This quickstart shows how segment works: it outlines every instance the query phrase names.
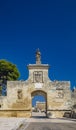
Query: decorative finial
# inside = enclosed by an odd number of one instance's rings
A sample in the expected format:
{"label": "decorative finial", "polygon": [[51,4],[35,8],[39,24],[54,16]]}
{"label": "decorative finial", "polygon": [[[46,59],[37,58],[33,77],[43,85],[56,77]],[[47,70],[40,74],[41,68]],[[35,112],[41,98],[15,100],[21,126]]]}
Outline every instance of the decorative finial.
{"label": "decorative finial", "polygon": [[36,64],[41,64],[41,54],[39,48],[36,50]]}

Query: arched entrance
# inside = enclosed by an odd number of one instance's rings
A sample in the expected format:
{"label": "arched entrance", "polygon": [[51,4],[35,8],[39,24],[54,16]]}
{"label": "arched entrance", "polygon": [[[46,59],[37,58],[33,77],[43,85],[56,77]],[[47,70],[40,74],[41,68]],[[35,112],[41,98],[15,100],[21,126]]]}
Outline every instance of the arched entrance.
{"label": "arched entrance", "polygon": [[[32,101],[34,100],[32,99],[36,96],[37,96],[37,100],[38,99],[33,107],[33,102],[31,102],[32,106],[31,115],[34,117],[47,117],[47,93],[44,91],[40,90],[36,90],[31,93]],[[39,101],[40,96],[41,96],[45,99],[44,100],[43,102]],[[39,96],[39,97],[38,98],[38,96]]]}

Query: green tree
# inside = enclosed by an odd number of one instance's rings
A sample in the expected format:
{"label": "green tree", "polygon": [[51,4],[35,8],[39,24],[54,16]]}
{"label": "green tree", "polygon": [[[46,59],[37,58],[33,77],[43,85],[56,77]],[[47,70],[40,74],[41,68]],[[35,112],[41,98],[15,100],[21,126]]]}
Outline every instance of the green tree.
{"label": "green tree", "polygon": [[0,60],[0,82],[5,83],[8,79],[9,81],[12,80],[17,80],[19,78],[20,74],[15,64],[12,64],[12,63],[5,60]]}

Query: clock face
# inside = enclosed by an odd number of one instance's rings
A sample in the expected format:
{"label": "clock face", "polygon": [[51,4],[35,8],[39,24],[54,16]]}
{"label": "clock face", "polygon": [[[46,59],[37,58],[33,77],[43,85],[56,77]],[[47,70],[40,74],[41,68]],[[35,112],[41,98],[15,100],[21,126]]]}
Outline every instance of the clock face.
{"label": "clock face", "polygon": [[42,83],[43,81],[43,75],[42,71],[34,71],[34,76],[33,76],[34,78],[34,82],[37,83]]}

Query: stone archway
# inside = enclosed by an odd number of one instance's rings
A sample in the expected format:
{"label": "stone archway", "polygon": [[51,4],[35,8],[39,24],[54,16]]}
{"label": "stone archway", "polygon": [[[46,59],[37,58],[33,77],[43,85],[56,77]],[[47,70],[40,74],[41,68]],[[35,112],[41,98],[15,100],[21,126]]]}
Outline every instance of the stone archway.
{"label": "stone archway", "polygon": [[[39,96],[40,95],[44,97],[45,99],[45,117],[47,117],[47,93],[45,91],[41,90],[35,90],[35,92],[34,90],[31,94],[32,99],[33,97],[38,95]],[[31,111],[31,116],[32,114],[32,109]],[[32,102],[31,100],[31,104],[32,106]],[[31,108],[32,108],[32,107],[31,106]]]}
{"label": "stone archway", "polygon": [[[19,117],[31,117],[32,105],[32,97],[36,95],[40,95],[44,96],[46,103],[46,117],[48,112],[48,116],[53,117],[63,117],[65,112],[70,112],[72,109],[73,101],[72,103],[70,88],[70,81],[61,81],[53,80],[55,81],[50,80],[48,72],[49,68],[49,65],[47,64],[42,64],[41,59],[41,54],[39,50],[39,48],[36,52],[36,64],[30,64],[26,67],[28,67],[29,75],[27,80],[25,81],[8,81],[7,84],[7,97],[2,97],[0,100],[1,107],[0,110],[0,116],[9,116],[11,117],[13,115]],[[47,104],[48,102],[48,106]]]}

